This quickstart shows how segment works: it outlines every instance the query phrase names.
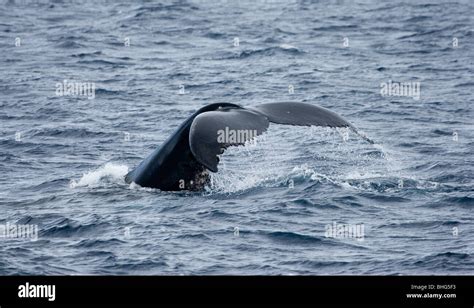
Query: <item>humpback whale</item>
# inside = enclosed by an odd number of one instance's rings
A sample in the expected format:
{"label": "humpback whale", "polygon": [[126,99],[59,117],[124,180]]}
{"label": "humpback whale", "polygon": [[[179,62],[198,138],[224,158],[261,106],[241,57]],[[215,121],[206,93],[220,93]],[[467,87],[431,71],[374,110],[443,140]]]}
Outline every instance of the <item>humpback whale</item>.
{"label": "humpback whale", "polygon": [[157,188],[164,191],[194,190],[201,190],[209,181],[209,172],[218,172],[219,155],[228,147],[241,145],[266,131],[270,123],[305,126],[344,127],[350,129],[367,141],[373,144],[373,141],[358,132],[355,127],[334,112],[322,107],[305,103],[287,102],[268,103],[246,108],[235,104],[227,103],[215,103],[202,107],[184,121],[172,135],[158,148],[147,157],[134,169],[125,176],[125,182],[130,183],[135,183],[143,187]]}

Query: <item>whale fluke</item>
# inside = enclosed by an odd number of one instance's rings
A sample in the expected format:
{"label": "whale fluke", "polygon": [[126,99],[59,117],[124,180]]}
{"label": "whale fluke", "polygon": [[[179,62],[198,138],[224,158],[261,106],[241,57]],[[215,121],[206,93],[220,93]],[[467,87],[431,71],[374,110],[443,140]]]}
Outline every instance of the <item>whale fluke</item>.
{"label": "whale fluke", "polygon": [[318,106],[302,103],[287,102],[289,103],[270,103],[264,104],[248,109],[256,111],[266,116],[270,122],[281,124],[304,126],[311,126],[344,127],[352,127],[352,125],[337,114],[325,108]]}
{"label": "whale fluke", "polygon": [[[218,159],[217,155],[222,154],[225,149],[230,146],[241,145],[266,131],[269,125],[268,119],[262,114],[245,109],[229,108],[222,108],[217,111],[206,112],[201,114],[196,117],[191,125],[189,137],[189,142],[192,153],[197,161],[213,172],[217,172]],[[230,131],[234,137],[230,138],[225,134]],[[219,135],[224,135],[221,141]]]}
{"label": "whale fluke", "polygon": [[372,144],[376,143],[373,140],[362,134],[351,124],[337,114],[325,108],[319,106],[302,103],[289,102],[285,103],[269,103],[260,105],[256,107],[249,108],[250,110],[254,110],[266,115],[270,122],[281,124],[304,126],[316,126],[339,127],[346,127],[350,129],[364,140]]}
{"label": "whale fluke", "polygon": [[164,142],[162,146],[155,150],[124,178],[127,183],[135,183],[143,187],[152,187],[167,191],[190,190],[200,190],[210,181],[208,171],[217,172],[219,159],[218,155],[222,154],[229,146],[241,145],[266,131],[270,122],[280,124],[306,126],[346,127],[351,129],[368,142],[373,143],[373,141],[358,132],[351,124],[335,113],[323,107],[302,103],[287,102],[289,103],[269,103],[249,108],[244,108],[238,105],[226,103],[210,104],[198,110],[192,115]]}

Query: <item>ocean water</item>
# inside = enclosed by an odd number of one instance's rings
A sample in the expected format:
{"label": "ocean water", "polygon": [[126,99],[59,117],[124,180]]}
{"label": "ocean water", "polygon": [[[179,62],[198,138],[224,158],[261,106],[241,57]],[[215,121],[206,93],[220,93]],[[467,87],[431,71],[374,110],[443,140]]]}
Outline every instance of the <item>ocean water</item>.
{"label": "ocean water", "polygon": [[[138,1],[130,3],[109,1],[0,1],[0,225],[5,233],[0,238],[0,275],[77,275],[82,274],[201,275],[474,274],[473,110],[474,6],[470,1],[433,2],[421,1],[260,1]],[[277,101],[293,101],[320,105],[335,111],[377,142],[374,146],[345,131],[313,127],[297,127],[273,124],[254,144],[232,148],[222,155],[220,168],[205,191],[172,193],[126,184],[122,177],[165,140],[193,111],[209,103],[226,102],[250,106]],[[381,95],[383,83],[409,82],[420,85],[419,97]],[[93,95],[57,95],[58,84],[65,81],[94,84]],[[30,238],[7,235],[7,226],[36,226]],[[330,234],[329,229],[343,226],[358,232]]]}

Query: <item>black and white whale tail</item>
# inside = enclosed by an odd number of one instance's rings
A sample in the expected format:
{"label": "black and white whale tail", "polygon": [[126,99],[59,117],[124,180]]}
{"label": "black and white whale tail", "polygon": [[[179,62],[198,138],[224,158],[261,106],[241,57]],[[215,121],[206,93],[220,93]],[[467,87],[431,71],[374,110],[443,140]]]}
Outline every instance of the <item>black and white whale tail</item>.
{"label": "black and white whale tail", "polygon": [[155,150],[124,178],[127,183],[135,183],[143,187],[152,187],[167,191],[190,190],[201,190],[208,181],[208,171],[217,172],[219,157],[229,146],[241,145],[266,131],[270,123],[305,126],[345,127],[350,129],[365,140],[373,144],[372,140],[357,131],[355,127],[335,113],[322,107],[303,103],[285,102],[283,103],[269,103],[249,108],[244,108],[238,105],[227,103],[221,103],[211,104],[201,108],[192,115],[165,141],[163,145]]}

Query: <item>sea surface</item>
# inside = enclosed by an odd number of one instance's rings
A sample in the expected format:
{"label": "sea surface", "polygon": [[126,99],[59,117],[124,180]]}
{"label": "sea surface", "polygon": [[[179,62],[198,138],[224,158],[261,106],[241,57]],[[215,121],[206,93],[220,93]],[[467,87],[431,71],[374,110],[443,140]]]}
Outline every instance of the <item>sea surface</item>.
{"label": "sea surface", "polygon": [[[118,1],[0,1],[0,231],[0,275],[16,275],[341,275],[474,274],[474,148],[473,113],[474,5],[472,1],[277,1]],[[194,111],[209,103],[226,102],[247,106],[284,101],[302,102],[323,106],[343,116],[377,143],[371,145],[354,134],[327,128],[272,125],[255,143],[229,149],[222,156],[218,171],[204,192],[167,192],[125,184],[124,175],[157,147]],[[381,87],[390,82],[420,83],[420,97],[382,95]],[[63,81],[94,84],[94,95],[60,95],[58,88]],[[37,234],[28,238],[7,234],[7,227],[36,226]],[[330,233],[331,228],[347,228],[358,233]]]}

